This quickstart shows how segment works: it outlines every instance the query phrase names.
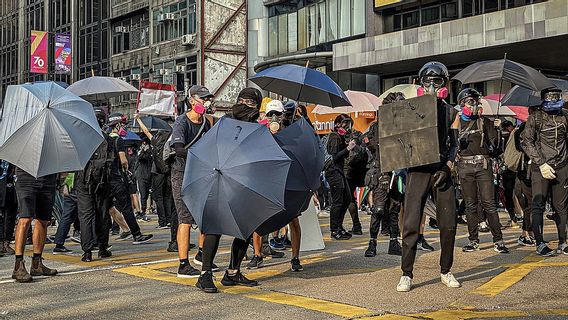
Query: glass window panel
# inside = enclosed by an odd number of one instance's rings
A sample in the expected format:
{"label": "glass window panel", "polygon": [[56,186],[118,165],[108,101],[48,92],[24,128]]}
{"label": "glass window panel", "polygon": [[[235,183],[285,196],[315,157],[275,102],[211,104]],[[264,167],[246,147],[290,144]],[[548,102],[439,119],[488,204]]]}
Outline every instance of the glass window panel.
{"label": "glass window panel", "polygon": [[473,15],[473,0],[463,0],[463,7],[462,9],[463,13],[463,17],[468,17]]}
{"label": "glass window panel", "polygon": [[332,41],[337,39],[338,35],[338,0],[327,0],[327,26],[328,24],[327,33],[327,37],[328,41]]}
{"label": "glass window panel", "polygon": [[303,8],[298,11],[298,50],[302,50],[306,48],[307,48],[307,25],[306,16],[307,8]]}
{"label": "glass window panel", "polygon": [[280,54],[284,54],[288,52],[288,36],[287,38],[288,33],[287,29],[288,23],[288,16],[286,14],[278,16],[278,49],[279,47],[278,53]]}
{"label": "glass window panel", "polygon": [[278,54],[278,17],[276,16],[274,17],[269,18],[268,24],[269,38],[269,54],[270,56],[274,56]]}
{"label": "glass window panel", "polygon": [[402,19],[403,24],[403,28],[410,28],[419,26],[419,12],[417,9],[416,11],[408,12],[409,13],[404,13]]}
{"label": "glass window panel", "polygon": [[422,20],[421,25],[426,25],[439,22],[439,14],[440,8],[437,6],[433,6],[435,7],[430,7],[422,9],[422,14],[421,18]]}
{"label": "glass window panel", "polygon": [[320,44],[326,42],[326,7],[325,2],[322,2],[317,5],[318,7],[317,27],[318,33],[318,44]]}
{"label": "glass window panel", "polygon": [[292,13],[288,15],[288,52],[294,52],[298,50],[298,41],[297,37],[298,33],[297,19],[297,15],[296,13]]}
{"label": "glass window panel", "polygon": [[351,35],[351,22],[350,20],[351,16],[350,11],[351,13],[351,0],[340,0],[339,23],[339,38],[343,38],[348,37]]}
{"label": "glass window panel", "polygon": [[442,4],[441,9],[441,14],[442,20],[446,20],[458,18],[458,16],[457,3],[453,2],[453,3]]}
{"label": "glass window panel", "polygon": [[353,0],[353,15],[352,19],[353,23],[353,35],[355,35],[365,33],[366,16],[365,5],[365,0]]}
{"label": "glass window panel", "polygon": [[308,7],[308,46],[311,47],[316,45],[317,44],[316,39],[317,41],[317,6],[313,5]]}
{"label": "glass window panel", "polygon": [[498,10],[498,0],[485,0],[484,3],[484,13],[496,11]]}

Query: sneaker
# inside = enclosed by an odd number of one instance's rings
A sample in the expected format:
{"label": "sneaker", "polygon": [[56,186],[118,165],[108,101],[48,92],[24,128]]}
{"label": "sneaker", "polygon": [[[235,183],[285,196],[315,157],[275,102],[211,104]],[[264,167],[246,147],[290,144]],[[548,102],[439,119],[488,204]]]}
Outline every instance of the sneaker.
{"label": "sneaker", "polygon": [[338,230],[340,231],[336,231],[332,232],[331,237],[336,240],[347,240],[351,239],[352,235],[349,233],[343,230]]}
{"label": "sneaker", "polygon": [[177,272],[177,277],[182,278],[195,278],[200,276],[201,275],[200,271],[194,268],[189,264],[188,264],[184,266],[180,265]]}
{"label": "sneaker", "polygon": [[436,219],[430,217],[429,222],[429,226],[433,229],[438,229],[438,224]]}
{"label": "sneaker", "polygon": [[564,243],[560,245],[559,245],[556,251],[557,254],[561,254],[568,255],[568,244]]}
{"label": "sneaker", "polygon": [[117,241],[123,241],[127,240],[132,239],[132,235],[131,231],[124,231],[126,232],[121,232],[118,238],[114,239]]}
{"label": "sneaker", "polygon": [[299,258],[293,258],[291,261],[291,270],[292,272],[296,272],[303,271],[303,267],[300,262]]}
{"label": "sneaker", "polygon": [[465,252],[471,252],[479,250],[479,243],[476,241],[470,241],[467,245],[462,248],[462,251]]}
{"label": "sneaker", "polygon": [[278,240],[276,239],[271,239],[269,242],[269,246],[274,250],[285,250],[285,245]]}
{"label": "sneaker", "polygon": [[479,225],[478,231],[484,233],[490,232],[490,230],[487,225],[486,222],[481,222]]}
{"label": "sneaker", "polygon": [[397,291],[400,292],[407,292],[411,290],[412,284],[412,280],[410,277],[406,276],[401,276],[400,280],[396,288]]}
{"label": "sneaker", "polygon": [[70,240],[76,243],[81,243],[80,236],[80,231],[76,230],[74,230],[73,234],[70,238]]}
{"label": "sneaker", "polygon": [[207,271],[200,275],[198,280],[196,284],[196,287],[207,293],[215,293],[218,291],[213,281],[213,274],[211,271]]}
{"label": "sneaker", "polygon": [[176,241],[171,241],[168,243],[167,252],[178,252],[178,246]]}
{"label": "sneaker", "polygon": [[111,230],[111,235],[114,236],[115,236],[120,234],[120,230],[112,229]]}
{"label": "sneaker", "polygon": [[441,274],[441,282],[450,288],[459,288],[462,286],[461,285],[456,279],[451,272],[449,272],[445,274]]}
{"label": "sneaker", "polygon": [[554,255],[554,251],[548,247],[546,243],[542,243],[537,247],[536,252],[537,254],[543,256],[550,256]]}
{"label": "sneaker", "polygon": [[260,268],[263,264],[263,260],[262,256],[257,256],[255,255],[250,261],[247,266],[246,268],[249,269],[256,269]]}
{"label": "sneaker", "polygon": [[112,252],[108,249],[104,250],[99,250],[98,255],[99,258],[108,258],[112,256]]}
{"label": "sneaker", "polygon": [[424,237],[422,236],[421,236],[418,243],[418,247],[417,247],[419,250],[431,252],[435,250],[434,249],[431,245],[430,246]]}
{"label": "sneaker", "polygon": [[[268,244],[263,244],[262,246],[261,253],[263,257],[267,257],[269,256],[274,259],[277,259],[285,257],[285,253],[281,251],[276,251],[271,248]],[[252,248],[254,253],[254,249],[251,243],[251,250]]]}
{"label": "sneaker", "polygon": [[[193,262],[197,265],[202,266],[202,252],[200,251],[198,251],[195,256],[193,260]],[[213,262],[211,271],[215,272],[219,271],[219,267],[215,264]]]}
{"label": "sneaker", "polygon": [[401,245],[397,239],[391,239],[389,242],[388,254],[391,255],[402,256],[402,249]]}
{"label": "sneaker", "polygon": [[43,264],[43,258],[39,257],[41,258],[34,258],[32,261],[32,266],[30,269],[30,275],[33,276],[54,276],[58,273],[56,269],[52,269],[47,267]]}
{"label": "sneaker", "polygon": [[49,243],[54,243],[55,241],[55,235],[48,235],[46,239],[47,240],[52,241]]}
{"label": "sneaker", "polygon": [[34,281],[32,277],[25,268],[24,262],[23,260],[18,262],[17,262],[13,272],[12,274],[12,278],[16,280],[16,282],[23,283],[30,282]]}
{"label": "sneaker", "polygon": [[52,238],[48,237],[46,237],[45,242],[45,244],[53,244],[54,242],[54,240]]}
{"label": "sneaker", "polygon": [[381,236],[390,237],[390,231],[387,229],[381,229],[380,234]]}
{"label": "sneaker", "polygon": [[230,286],[241,285],[250,287],[257,286],[258,282],[254,280],[251,280],[245,277],[239,270],[235,275],[229,275],[228,271],[226,271],[223,278],[221,282],[223,286]]}
{"label": "sneaker", "polygon": [[526,246],[535,246],[535,242],[530,237],[520,236],[517,242],[518,242],[519,245]]}
{"label": "sneaker", "polygon": [[153,235],[151,234],[144,235],[142,234],[134,238],[134,241],[131,243],[134,245],[142,244],[147,242],[151,240],[153,237]]}
{"label": "sneaker", "polygon": [[367,249],[365,252],[365,257],[374,257],[376,256],[377,240],[375,239],[371,239],[369,242],[369,244]]}
{"label": "sneaker", "polygon": [[462,216],[458,216],[457,220],[457,224],[462,225],[467,225],[467,223],[463,218]]}
{"label": "sneaker", "polygon": [[82,256],[81,261],[86,262],[91,262],[92,260],[92,252],[84,252]]}
{"label": "sneaker", "polygon": [[73,251],[69,249],[68,250],[65,246],[57,247],[57,246],[53,249],[53,253],[54,255],[61,254],[65,254],[72,253]]}
{"label": "sneaker", "polygon": [[354,235],[363,235],[362,229],[359,225],[359,227],[354,227],[348,232]]}
{"label": "sneaker", "polygon": [[159,225],[155,227],[157,228],[155,229],[166,229],[170,228],[169,226],[165,225]]}
{"label": "sneaker", "polygon": [[503,241],[500,241],[494,244],[494,251],[500,253],[509,253],[509,251],[507,247],[505,245]]}

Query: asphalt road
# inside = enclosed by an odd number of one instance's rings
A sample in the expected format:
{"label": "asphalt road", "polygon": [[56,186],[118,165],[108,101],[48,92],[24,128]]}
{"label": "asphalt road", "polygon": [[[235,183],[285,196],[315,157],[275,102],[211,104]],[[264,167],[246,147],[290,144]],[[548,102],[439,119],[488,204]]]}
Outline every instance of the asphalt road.
{"label": "asphalt road", "polygon": [[[263,268],[246,273],[261,282],[257,288],[222,287],[219,282],[220,294],[205,294],[194,287],[195,279],[181,279],[176,277],[177,255],[165,251],[169,235],[167,230],[155,230],[155,221],[140,224],[145,231],[154,233],[156,237],[151,243],[135,246],[128,242],[112,241],[113,258],[86,263],[80,262],[80,245],[70,242],[66,245],[75,251],[69,255],[51,255],[52,245],[47,245],[44,264],[59,269],[61,275],[51,278],[39,277],[31,284],[16,284],[10,279],[14,257],[0,258],[0,319],[153,319],[179,318],[192,319],[371,319],[568,319],[568,303],[565,293],[568,286],[568,256],[557,256],[544,259],[533,254],[534,248],[519,247],[516,242],[521,230],[509,228],[505,230],[505,241],[511,250],[510,254],[498,254],[493,251],[490,234],[482,234],[482,250],[471,253],[461,253],[461,247],[467,243],[467,232],[465,226],[459,227],[453,272],[463,285],[461,289],[449,289],[439,282],[439,251],[420,253],[415,268],[414,290],[407,293],[397,293],[395,288],[400,276],[400,257],[386,255],[388,238],[380,238],[379,253],[375,258],[365,258],[363,254],[368,241],[368,215],[361,213],[365,234],[346,241],[330,241],[327,218],[320,219],[326,245],[326,250],[303,253],[302,261],[305,269],[302,273],[292,273],[289,269],[290,250],[284,259],[267,259]],[[224,269],[228,263],[231,238],[223,237],[219,254],[215,262]],[[428,229],[425,236],[435,248],[440,249],[436,231]],[[552,224],[547,224],[546,237],[552,240],[556,238]],[[30,266],[31,258],[26,256],[26,266]],[[217,281],[222,278],[222,271],[216,274]],[[54,234],[56,229],[51,227],[48,234]]]}

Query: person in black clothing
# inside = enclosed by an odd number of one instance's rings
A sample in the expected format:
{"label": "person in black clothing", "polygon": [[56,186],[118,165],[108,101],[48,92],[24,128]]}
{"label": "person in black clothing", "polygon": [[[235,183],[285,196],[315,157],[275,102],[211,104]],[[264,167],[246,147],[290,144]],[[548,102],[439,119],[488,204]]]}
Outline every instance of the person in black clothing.
{"label": "person in black clothing", "polygon": [[[515,188],[515,184],[517,173],[505,167],[501,175],[504,197],[504,204],[505,208],[509,214],[510,220],[509,226],[515,226],[523,218],[516,216],[514,208],[514,202],[513,197]],[[506,120],[501,123],[503,146],[507,146],[508,139],[512,138],[512,132],[515,128],[511,121]],[[496,198],[498,199],[497,187],[496,190]]]}
{"label": "person in black clothing", "polygon": [[[141,214],[136,218],[146,221],[150,219],[146,216],[148,199],[152,188],[152,173],[151,175],[153,161],[149,141],[149,139],[143,139],[137,153],[137,161],[134,170],[134,174],[136,178],[137,187],[140,194],[141,210]],[[158,214],[158,228],[163,229],[167,228],[168,221],[165,216]]]}
{"label": "person in black clothing", "polygon": [[358,148],[355,140],[346,141],[346,137],[351,131],[353,120],[346,114],[340,114],[334,121],[334,130],[329,134],[326,147],[327,152],[332,158],[327,160],[324,166],[325,177],[330,186],[331,197],[330,220],[330,225],[331,237],[336,240],[349,240],[353,235],[343,228],[344,217],[352,198],[348,182],[344,174],[345,160],[351,150]]}
{"label": "person in black clothing", "polygon": [[455,190],[451,175],[451,168],[453,167],[457,150],[456,133],[457,126],[452,125],[457,111],[444,101],[448,93],[445,87],[449,76],[447,69],[441,62],[429,62],[423,66],[419,73],[420,84],[419,94],[428,94],[437,96],[438,135],[440,162],[428,165],[410,168],[407,182],[404,207],[402,243],[402,256],[401,267],[403,274],[397,287],[397,291],[405,292],[410,290],[412,286],[413,270],[424,207],[429,193],[433,192],[437,210],[437,220],[440,233],[441,254],[440,261],[442,283],[450,287],[456,288],[461,286],[450,271],[453,264],[453,257],[456,229]]}
{"label": "person in black clothing", "polygon": [[477,90],[470,88],[465,88],[458,95],[458,100],[461,110],[455,121],[459,123],[459,163],[458,172],[465,205],[469,235],[469,243],[463,247],[463,252],[471,252],[479,249],[479,217],[477,211],[480,202],[493,237],[495,251],[501,253],[509,253],[504,243],[496,206],[495,189],[493,182],[492,162],[491,158],[497,156],[499,152],[499,137],[498,132],[500,125],[500,120],[491,121],[481,116],[480,100],[481,95]]}
{"label": "person in black clothing", "polygon": [[0,160],[0,256],[5,255],[12,255],[16,253],[9,245],[14,235],[14,231],[18,207],[18,205],[15,188],[15,167],[4,160]]}
{"label": "person in black clothing", "polygon": [[556,212],[555,221],[557,227],[559,242],[557,253],[568,254],[568,246],[566,242],[566,223],[568,211],[568,184],[567,115],[563,107],[564,103],[560,90],[555,88],[541,91],[542,105],[529,116],[524,130],[521,136],[523,149],[531,160],[532,196],[532,220],[533,230],[536,240],[536,253],[543,256],[553,255],[554,251],[548,247],[543,238],[543,216],[548,195],[552,195],[552,206]]}
{"label": "person in black clothing", "polygon": [[71,253],[72,251],[64,246],[66,238],[72,225],[78,218],[78,204],[76,187],[74,189],[74,181],[75,173],[68,173],[63,178],[65,179],[63,185],[63,214],[58,226],[54,241],[56,245],[53,250],[53,254],[62,254]]}
{"label": "person in black clothing", "polygon": [[356,235],[362,235],[362,228],[359,217],[359,212],[357,202],[355,195],[357,187],[363,187],[367,168],[368,156],[367,151],[362,142],[361,132],[353,131],[351,137],[356,143],[358,147],[352,150],[346,158],[344,172],[348,184],[351,200],[348,209],[353,222],[353,226],[349,233]]}
{"label": "person in black clothing", "polygon": [[[241,264],[245,256],[253,235],[246,240],[234,238],[231,248],[231,253],[230,262],[221,282],[225,286],[231,286],[240,285],[252,287],[258,285],[257,281],[246,278],[241,271]],[[252,88],[245,88],[239,93],[238,98],[239,103],[232,106],[230,113],[228,113],[224,116],[237,120],[256,123],[260,115],[259,111],[262,101],[262,94],[258,89]],[[206,234],[203,244],[203,261],[201,274],[195,286],[207,293],[216,293],[217,289],[213,281],[213,276],[212,272],[215,266],[213,260],[217,252],[221,235],[213,234]]]}

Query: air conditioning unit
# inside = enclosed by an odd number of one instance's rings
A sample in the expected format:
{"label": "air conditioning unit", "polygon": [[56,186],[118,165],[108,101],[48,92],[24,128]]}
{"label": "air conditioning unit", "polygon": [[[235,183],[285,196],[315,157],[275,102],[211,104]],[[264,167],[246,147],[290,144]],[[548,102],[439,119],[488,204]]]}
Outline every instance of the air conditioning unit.
{"label": "air conditioning unit", "polygon": [[196,36],[197,35],[193,34],[182,35],[181,41],[182,45],[186,46],[189,45],[195,45],[196,40]]}
{"label": "air conditioning unit", "polygon": [[160,14],[158,17],[158,22],[162,22],[175,20],[176,18],[176,14],[172,13],[163,13],[165,14]]}
{"label": "air conditioning unit", "polygon": [[119,77],[118,79],[123,81],[128,82],[129,79],[126,77]]}
{"label": "air conditioning unit", "polygon": [[130,77],[131,80],[137,81],[141,80],[141,74],[131,74]]}
{"label": "air conditioning unit", "polygon": [[118,33],[126,33],[128,32],[128,28],[124,26],[116,26],[115,28],[115,32]]}
{"label": "air conditioning unit", "polygon": [[186,70],[186,66],[176,66],[176,72],[185,72]]}
{"label": "air conditioning unit", "polygon": [[168,69],[159,69],[158,71],[159,75],[168,75],[170,72],[170,70]]}

